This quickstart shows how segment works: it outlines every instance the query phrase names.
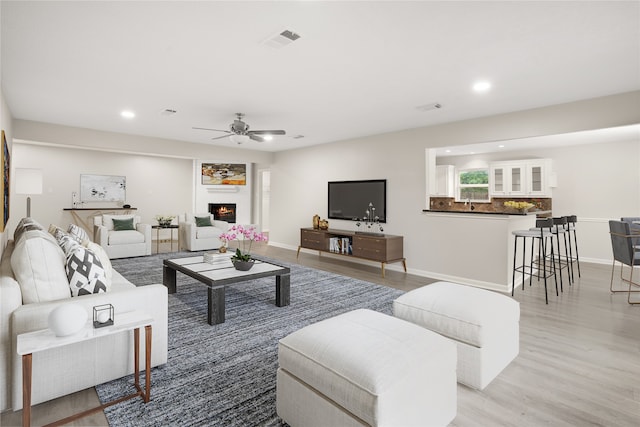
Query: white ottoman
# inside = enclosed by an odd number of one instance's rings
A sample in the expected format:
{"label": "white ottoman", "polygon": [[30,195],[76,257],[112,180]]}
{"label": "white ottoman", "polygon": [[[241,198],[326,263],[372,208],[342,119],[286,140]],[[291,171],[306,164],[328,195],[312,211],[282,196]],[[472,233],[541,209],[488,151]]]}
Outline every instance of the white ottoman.
{"label": "white ottoman", "polygon": [[520,310],[518,302],[507,296],[479,288],[446,282],[437,282],[409,292],[394,301],[393,310],[394,316],[416,324],[456,341],[458,350],[457,369],[458,382],[480,390],[484,389],[519,353],[519,326]]}
{"label": "white ottoman", "polygon": [[445,426],[456,417],[457,397],[455,369],[456,363],[456,346],[449,340],[418,326],[378,312],[360,309],[307,326],[280,340],[278,348],[277,395],[277,414],[292,427],[337,426]]}

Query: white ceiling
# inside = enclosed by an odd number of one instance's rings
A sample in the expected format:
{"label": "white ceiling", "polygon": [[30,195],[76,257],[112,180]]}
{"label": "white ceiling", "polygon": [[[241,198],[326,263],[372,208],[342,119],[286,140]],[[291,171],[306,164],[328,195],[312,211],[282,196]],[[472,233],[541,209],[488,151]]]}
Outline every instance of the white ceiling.
{"label": "white ceiling", "polygon": [[[243,112],[251,129],[285,129],[288,135],[270,142],[242,144],[241,148],[275,151],[574,101],[640,89],[640,2],[586,1],[580,2],[486,1],[387,1],[321,2],[299,1],[222,2],[218,1],[40,2],[3,0],[1,39],[2,90],[14,118],[185,141],[234,146],[227,138],[213,141],[209,138],[223,134],[191,129],[195,126],[226,130],[237,112]],[[269,48],[263,41],[286,29],[299,34],[301,39],[280,49]],[[470,87],[477,79],[487,79],[494,85],[487,94],[475,94]],[[443,108],[423,112],[415,107],[438,102]],[[132,109],[137,116],[129,121],[119,116],[121,109]],[[178,110],[169,117],[160,113],[167,108]]]}

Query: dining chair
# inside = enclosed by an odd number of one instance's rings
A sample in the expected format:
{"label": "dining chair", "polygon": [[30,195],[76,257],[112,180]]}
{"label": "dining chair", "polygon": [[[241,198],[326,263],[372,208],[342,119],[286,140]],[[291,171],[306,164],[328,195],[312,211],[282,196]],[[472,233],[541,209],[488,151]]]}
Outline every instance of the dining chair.
{"label": "dining chair", "polygon": [[[631,300],[631,294],[640,292],[640,290],[632,290],[632,286],[640,287],[640,283],[633,281],[633,275],[635,267],[640,265],[640,246],[634,241],[638,235],[631,233],[630,224],[625,221],[610,220],[609,224],[613,253],[613,260],[610,287],[611,293],[617,293],[626,292],[628,295],[628,304],[640,304],[640,300]],[[621,264],[620,277],[621,281],[626,282],[630,285],[627,290],[619,289],[614,289],[613,282],[616,261]],[[624,277],[623,272],[625,265],[630,267],[630,272],[628,280]]]}

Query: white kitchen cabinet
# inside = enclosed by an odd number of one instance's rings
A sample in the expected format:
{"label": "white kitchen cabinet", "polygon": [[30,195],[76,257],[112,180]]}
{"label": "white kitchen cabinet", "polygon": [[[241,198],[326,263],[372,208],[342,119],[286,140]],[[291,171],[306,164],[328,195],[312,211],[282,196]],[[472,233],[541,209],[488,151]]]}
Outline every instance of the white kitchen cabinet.
{"label": "white kitchen cabinet", "polygon": [[436,190],[433,196],[448,197],[455,197],[455,167],[452,165],[437,165],[436,168]]}
{"label": "white kitchen cabinet", "polygon": [[514,161],[494,162],[490,164],[490,178],[489,182],[490,196],[495,197],[550,197],[551,193],[547,176],[550,172],[551,166],[550,159],[534,159],[532,160],[522,160]]}

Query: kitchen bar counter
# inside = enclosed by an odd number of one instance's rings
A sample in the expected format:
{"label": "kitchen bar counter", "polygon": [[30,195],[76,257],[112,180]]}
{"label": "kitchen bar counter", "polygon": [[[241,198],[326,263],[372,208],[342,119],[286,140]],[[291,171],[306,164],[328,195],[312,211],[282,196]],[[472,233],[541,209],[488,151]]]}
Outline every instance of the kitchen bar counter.
{"label": "kitchen bar counter", "polygon": [[[511,293],[514,243],[513,231],[535,227],[536,215],[546,211],[530,212],[526,214],[516,213],[459,211],[443,211],[425,210],[422,215],[424,223],[421,229],[421,250],[428,264],[428,275],[437,279],[461,283],[507,293]],[[522,275],[516,275],[516,286],[520,285]],[[530,253],[530,247],[526,253],[527,260]],[[522,253],[519,247],[518,254]]]}

